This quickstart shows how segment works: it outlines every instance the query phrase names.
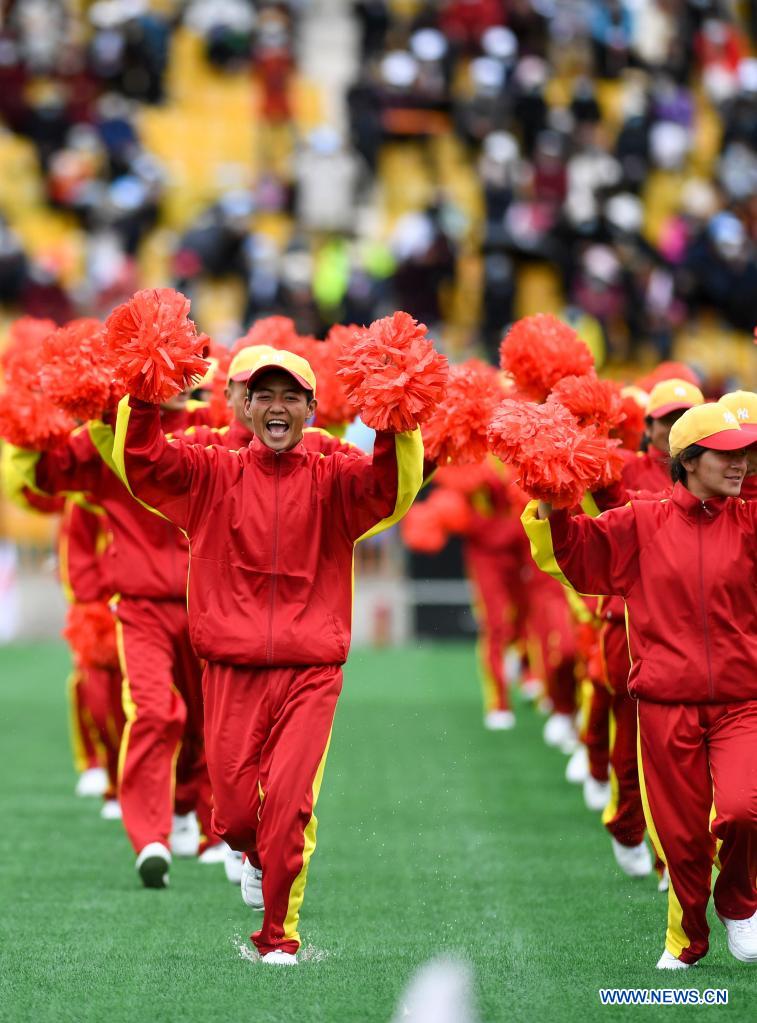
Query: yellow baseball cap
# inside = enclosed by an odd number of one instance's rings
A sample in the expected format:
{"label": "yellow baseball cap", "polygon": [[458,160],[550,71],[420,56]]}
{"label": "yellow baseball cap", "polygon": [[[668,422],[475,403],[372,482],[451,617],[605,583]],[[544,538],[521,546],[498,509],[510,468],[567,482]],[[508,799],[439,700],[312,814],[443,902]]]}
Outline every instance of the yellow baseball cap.
{"label": "yellow baseball cap", "polygon": [[747,447],[751,442],[740,426],[736,415],[718,401],[690,408],[676,422],[671,429],[669,439],[670,453],[673,458],[692,445],[698,445],[710,449],[722,451],[738,450]]}
{"label": "yellow baseball cap", "polygon": [[741,390],[725,394],[720,399],[720,404],[725,405],[736,417],[742,430],[750,439],[749,443],[757,442],[757,393]]}
{"label": "yellow baseball cap", "polygon": [[621,390],[621,397],[626,398],[632,398],[642,409],[646,411],[650,397],[648,393],[641,388],[635,385],[626,385]]}
{"label": "yellow baseball cap", "polygon": [[248,390],[254,380],[266,372],[272,370],[278,370],[286,372],[292,376],[302,388],[312,392],[315,396],[316,386],[316,377],[308,361],[294,353],[284,350],[271,349],[269,353],[264,354],[254,365],[247,381]]}
{"label": "yellow baseball cap", "polygon": [[233,358],[230,364],[228,374],[228,381],[246,382],[259,360],[276,350],[266,345],[254,345],[241,348]]}
{"label": "yellow baseball cap", "polygon": [[704,396],[698,387],[685,380],[678,378],[674,378],[657,383],[650,393],[646,411],[646,415],[656,419],[663,417],[674,411],[689,409],[704,403]]}

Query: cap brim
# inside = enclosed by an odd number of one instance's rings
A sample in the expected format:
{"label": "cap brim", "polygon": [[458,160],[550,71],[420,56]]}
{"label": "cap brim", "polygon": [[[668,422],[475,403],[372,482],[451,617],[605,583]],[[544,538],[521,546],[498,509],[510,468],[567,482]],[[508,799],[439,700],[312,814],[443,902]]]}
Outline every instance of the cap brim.
{"label": "cap brim", "polygon": [[689,402],[684,403],[669,403],[658,408],[653,411],[646,409],[646,415],[654,419],[661,418],[675,411],[686,411],[695,406]]}
{"label": "cap brim", "polygon": [[[276,371],[283,372],[291,377],[306,391],[313,391],[313,386],[304,378],[290,369],[283,366],[279,363],[271,363],[258,366],[247,376],[247,385],[248,389],[255,379],[269,371]],[[246,379],[242,377],[239,379]]]}
{"label": "cap brim", "polygon": [[757,424],[740,424],[741,432],[746,435],[748,444],[751,444],[757,442]]}
{"label": "cap brim", "polygon": [[251,370],[247,368],[246,370],[242,370],[229,377],[229,381],[240,382],[247,382],[250,376]]}
{"label": "cap brim", "polygon": [[721,451],[729,451],[742,449],[748,447],[752,441],[749,437],[745,436],[745,431],[741,428],[737,429],[727,429],[713,434],[707,437],[700,439],[696,443],[701,446],[709,449]]}

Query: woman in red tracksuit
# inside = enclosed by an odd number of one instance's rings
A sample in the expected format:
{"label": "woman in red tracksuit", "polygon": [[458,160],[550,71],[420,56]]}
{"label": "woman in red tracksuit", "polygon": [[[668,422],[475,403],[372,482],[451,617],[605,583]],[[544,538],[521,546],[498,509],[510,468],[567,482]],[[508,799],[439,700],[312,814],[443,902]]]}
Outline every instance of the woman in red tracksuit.
{"label": "woman in red tracksuit", "polygon": [[638,701],[639,769],[647,826],[670,874],[668,925],[665,948],[657,968],[683,968],[697,962],[708,950],[707,906],[710,895],[712,866],[717,852],[721,871],[714,888],[715,908],[725,926],[732,955],[745,962],[757,962],[757,608],[757,506],[737,498],[746,469],[745,438],[734,415],[721,405],[704,405],[687,411],[671,429],[670,446],[676,483],[669,501],[635,501],[594,518],[551,510],[550,505],[529,505],[523,518],[537,562],[581,592],[622,595],[627,605],[630,655],[629,693]]}
{"label": "woman in red tracksuit", "polygon": [[[242,451],[169,442],[160,429],[158,408],[132,398],[120,406],[113,457],[133,493],[185,530],[190,540],[189,608],[191,639],[198,654],[208,660],[203,678],[206,747],[214,800],[214,827],[232,847],[247,853],[249,871],[262,873],[263,925],[252,938],[266,963],[295,964],[300,941],[297,926],[316,829],[314,813],[350,640],[353,546],[360,537],[402,517],[422,483],[423,450],[419,430],[400,435],[378,433],[372,458],[308,452],[301,441],[304,423],[315,410],[315,378],[308,363],[291,353],[278,352],[255,367],[248,386],[248,409],[256,435]],[[156,854],[154,868],[159,874],[164,868]]]}

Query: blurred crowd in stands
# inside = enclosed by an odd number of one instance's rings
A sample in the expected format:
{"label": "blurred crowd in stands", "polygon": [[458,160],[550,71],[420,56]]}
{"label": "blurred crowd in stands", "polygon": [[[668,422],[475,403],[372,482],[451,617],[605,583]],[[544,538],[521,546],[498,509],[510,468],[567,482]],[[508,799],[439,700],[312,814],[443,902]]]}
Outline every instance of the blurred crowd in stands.
{"label": "blurred crowd in stands", "polygon": [[[191,295],[201,281],[233,277],[243,285],[239,326],[274,312],[294,316],[300,331],[319,333],[336,320],[365,322],[401,307],[443,333],[456,285],[469,309],[467,347],[479,343],[493,358],[503,329],[519,312],[519,283],[524,266],[545,265],[556,276],[564,316],[591,323],[610,359],[627,360],[644,344],[667,358],[677,333],[704,309],[746,336],[757,322],[757,34],[757,2],[714,0],[354,0],[357,75],[344,96],[346,129],[324,124],[301,131],[292,106],[292,86],[302,57],[300,22],[320,0],[96,0],[3,0],[0,39],[0,116],[6,129],[33,142],[49,206],[70,213],[86,236],[86,271],[73,286],[63,280],[55,261],[27,251],[0,191],[0,302],[7,309],[62,321],[81,312],[101,315],[141,284],[139,252],[160,219],[170,177],[140,138],[140,109],[167,103],[166,71],[176,33],[188,29],[202,37],[205,60],[221,74],[249,74],[256,96],[249,113],[286,140],[286,171],[263,167],[249,187],[230,187],[176,233],[167,280]],[[406,147],[417,149],[431,185],[428,201],[390,217],[382,205],[387,153]],[[477,185],[473,201],[463,202],[439,171],[439,159],[455,159]],[[258,225],[272,214],[289,224],[283,243]],[[478,269],[461,284],[462,261]]]}

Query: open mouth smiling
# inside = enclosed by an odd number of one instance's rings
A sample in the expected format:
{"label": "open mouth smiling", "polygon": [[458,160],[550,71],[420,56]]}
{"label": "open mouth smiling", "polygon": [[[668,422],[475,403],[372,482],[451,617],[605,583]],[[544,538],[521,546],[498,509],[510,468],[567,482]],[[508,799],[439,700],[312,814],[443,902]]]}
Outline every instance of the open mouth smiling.
{"label": "open mouth smiling", "polygon": [[285,437],[289,430],[289,425],[284,419],[272,418],[266,422],[265,427],[272,437],[279,439]]}

